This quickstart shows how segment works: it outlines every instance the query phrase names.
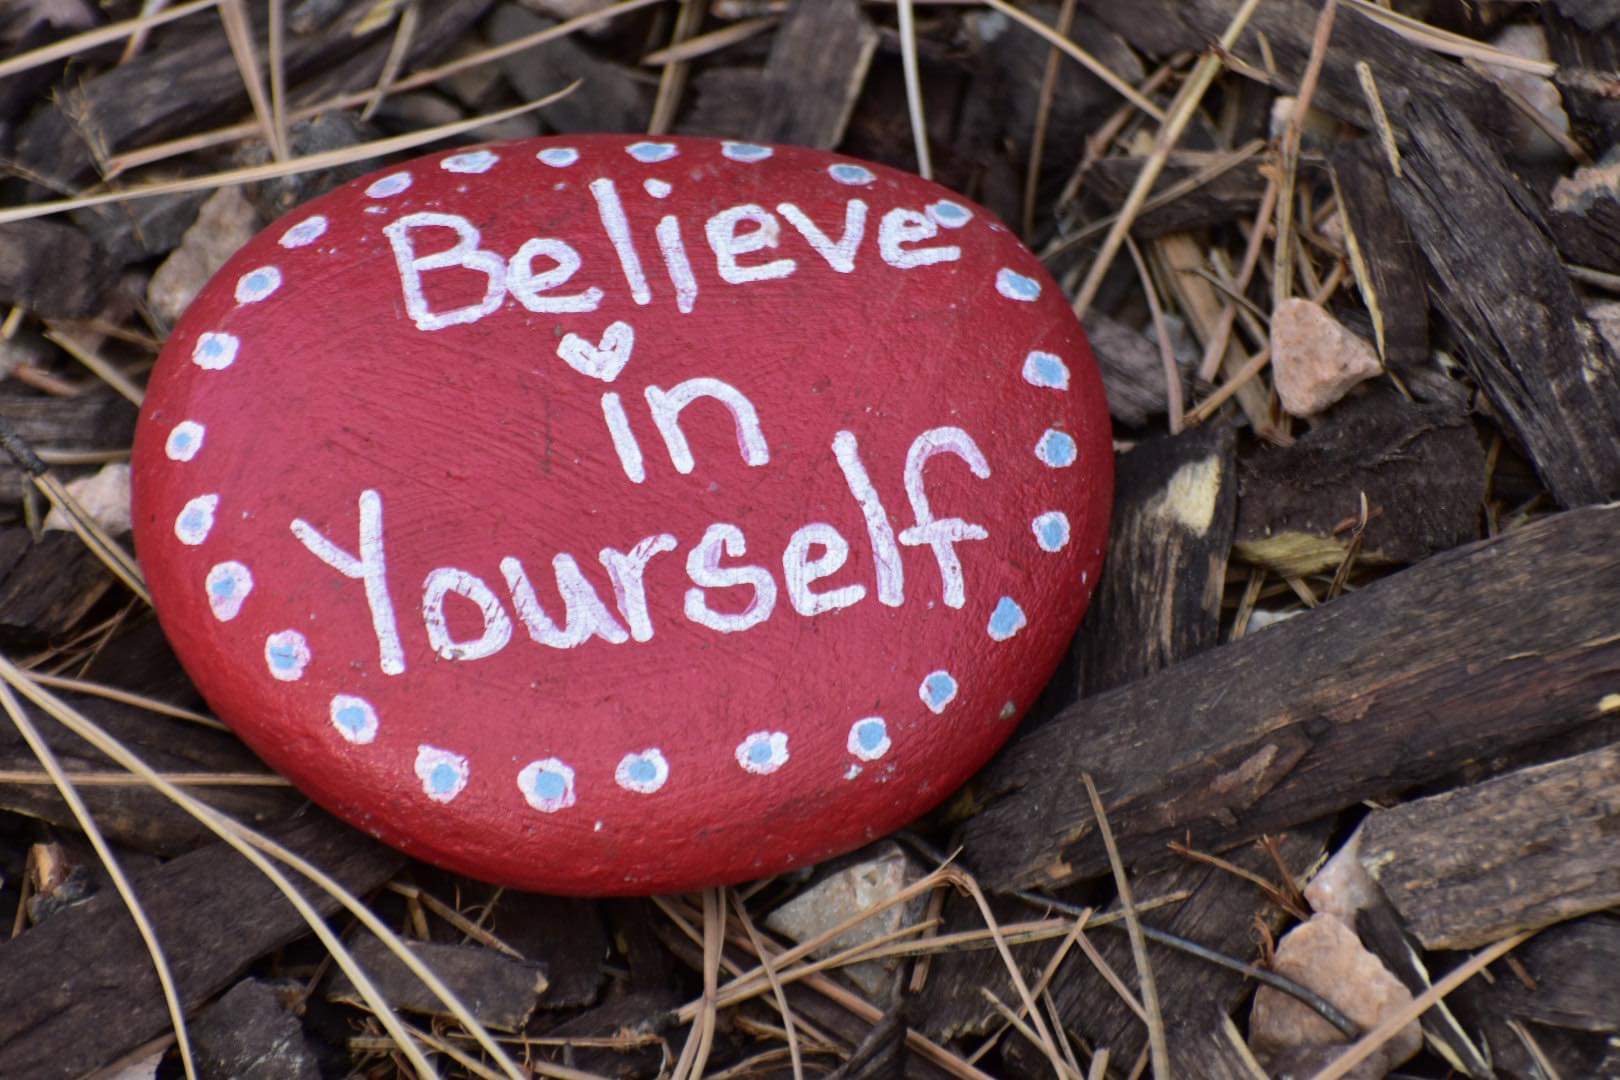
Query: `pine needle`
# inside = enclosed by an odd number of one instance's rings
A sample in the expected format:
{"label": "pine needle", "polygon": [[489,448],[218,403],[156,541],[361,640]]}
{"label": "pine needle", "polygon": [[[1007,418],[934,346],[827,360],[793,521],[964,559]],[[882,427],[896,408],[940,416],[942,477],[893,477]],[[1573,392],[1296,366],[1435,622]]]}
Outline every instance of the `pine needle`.
{"label": "pine needle", "polygon": [[0,79],[126,38],[179,18],[214,7],[220,0],[193,0],[179,6],[96,28],[29,51],[0,62]]}
{"label": "pine needle", "polygon": [[1232,51],[1258,6],[1261,0],[1244,0],[1214,49],[1201,57],[1164,119],[1153,148],[1076,296],[1073,307],[1077,317],[1084,318],[1131,227],[1167,162],[1169,155],[1196,114],[1204,96],[1223,67],[1223,56]]}
{"label": "pine needle", "polygon": [[149,919],[120,864],[66,772],[21,705],[10,686],[0,681],[0,703],[64,800],[101,861],[130,914],[151,958],[170,1019],[187,1080],[195,1080],[196,1070],[182,1007],[169,965]]}
{"label": "pine needle", "polygon": [[1484,949],[1439,980],[1405,1006],[1391,1014],[1326,1067],[1314,1075],[1310,1080],[1340,1080],[1394,1037],[1408,1025],[1458,987],[1493,962],[1519,946],[1539,932],[1540,927],[1517,933]]}
{"label": "pine needle", "polygon": [[47,201],[0,209],[0,224],[37,218],[88,207],[137,199],[255,182],[321,169],[327,169],[397,153],[497,123],[551,104],[572,92],[581,83],[577,80],[563,89],[538,100],[491,113],[426,129],[296,158],[283,162],[272,162],[177,180],[156,182],[121,190]]}
{"label": "pine needle", "polygon": [[1161,123],[1166,120],[1166,113],[1087,51],[1024,11],[1003,0],[980,0],[983,4],[1038,35],[1080,64],[1148,116]]}
{"label": "pine needle", "polygon": [[253,863],[291,903],[322,942],[421,1076],[437,1075],[379,991],[327,923],[269,858],[291,867],[335,899],[383,943],[440,1000],[511,1080],[524,1080],[524,1074],[459,999],[376,914],[328,874],[290,850],[216,810],[168,782],[145,761],[95,723],[34,683],[30,675],[5,658],[0,656],[0,679],[121,767],[135,773]]}
{"label": "pine needle", "polygon": [[[673,125],[687,83],[688,67],[684,56],[663,61],[663,68],[648,128],[649,135],[661,135],[667,133]],[[678,51],[681,45],[693,36],[701,25],[707,8],[707,0],[683,0],[672,30],[670,45],[663,51],[670,53]]]}
{"label": "pine needle", "polygon": [[925,181],[933,178],[918,66],[913,0],[898,0],[898,19],[903,71],[909,117],[919,174]]}
{"label": "pine needle", "polygon": [[1124,912],[1138,975],[1142,1004],[1149,1036],[1149,1049],[1154,1075],[1164,1080],[1170,1077],[1169,1057],[1163,1018],[1159,1004],[1157,991],[1142,929],[1132,896],[1128,877],[1123,866],[1101,798],[1089,773],[1083,773],[1082,777],[1092,808],[1097,828],[1105,847],[1118,891],[1120,905]]}

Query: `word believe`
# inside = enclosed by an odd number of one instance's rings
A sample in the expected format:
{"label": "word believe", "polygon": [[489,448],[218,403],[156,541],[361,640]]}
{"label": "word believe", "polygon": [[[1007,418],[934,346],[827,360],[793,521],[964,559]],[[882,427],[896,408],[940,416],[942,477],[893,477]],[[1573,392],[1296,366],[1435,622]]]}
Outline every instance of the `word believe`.
{"label": "word believe", "polygon": [[[399,273],[407,312],[417,327],[427,332],[475,322],[499,309],[509,294],[531,312],[560,314],[594,312],[605,300],[599,285],[561,293],[583,266],[576,247],[557,237],[530,237],[508,258],[481,246],[481,232],[462,215],[425,211],[403,215],[385,227]],[[800,260],[787,256],[745,264],[740,259],[780,247],[782,230],[779,213],[831,269],[842,274],[853,274],[867,226],[868,204],[855,197],[847,201],[837,240],[792,202],[779,202],[774,213],[754,203],[734,206],[712,215],[703,226],[719,278],[731,285],[788,278],[797,272]],[[958,204],[943,199],[921,211],[900,207],[885,212],[877,228],[878,255],[887,266],[906,269],[959,260],[962,254],[956,245],[916,246],[939,237],[940,228],[959,229],[972,215]],[[649,305],[654,295],[614,181],[600,177],[589,184],[602,228],[612,246],[635,304]],[[662,216],[654,233],[679,312],[692,312],[699,289],[677,216]],[[444,310],[433,310],[424,290],[424,275],[449,268],[482,274],[485,292],[478,302]],[[418,231],[448,229],[457,237],[451,247],[419,254]]]}

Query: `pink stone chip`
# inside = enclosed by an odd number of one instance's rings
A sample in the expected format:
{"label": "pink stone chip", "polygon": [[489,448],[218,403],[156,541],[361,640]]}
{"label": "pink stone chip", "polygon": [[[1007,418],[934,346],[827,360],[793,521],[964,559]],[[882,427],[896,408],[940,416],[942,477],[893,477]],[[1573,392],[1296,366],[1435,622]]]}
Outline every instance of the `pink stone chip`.
{"label": "pink stone chip", "polygon": [[1373,346],[1343,326],[1321,306],[1306,299],[1292,298],[1277,306],[1271,320],[1272,365],[1277,393],[1285,410],[1296,417],[1309,417],[1328,409],[1356,385],[1381,373],[1383,367]]}

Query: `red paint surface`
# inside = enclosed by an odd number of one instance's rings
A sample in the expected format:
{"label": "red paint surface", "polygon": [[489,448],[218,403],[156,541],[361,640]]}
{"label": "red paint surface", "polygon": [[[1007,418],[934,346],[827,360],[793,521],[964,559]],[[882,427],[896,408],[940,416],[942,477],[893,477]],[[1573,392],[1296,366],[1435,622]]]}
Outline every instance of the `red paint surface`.
{"label": "red paint surface", "polygon": [[[1063,654],[1098,575],[1111,495],[1111,445],[1102,388],[1078,324],[1040,265],[988,212],[920,179],[873,164],[873,182],[851,187],[828,176],[835,156],[784,147],[756,163],[727,160],[718,141],[670,138],[676,157],[647,165],[626,153],[632,139],[598,136],[498,144],[484,173],[447,172],[438,153],[360,180],[292,212],[243,249],[200,295],[170,339],[150,387],[135,448],[136,539],[165,631],[210,704],[263,758],[327,808],[410,853],[476,877],[547,892],[598,894],[669,891],[756,877],[834,855],[907,823],[948,796],[1004,742]],[[461,215],[504,260],[533,236],[565,239],[581,258],[573,278],[544,297],[602,289],[596,311],[536,314],[511,296],[477,321],[426,331],[413,324],[384,226],[420,211]],[[922,475],[934,516],[979,524],[989,537],[958,542],[964,604],[946,605],[940,564],[930,546],[900,546],[904,602],[881,603],[869,528],[833,453],[835,434],[848,431],[897,535],[915,523],[902,478],[914,439],[941,426],[962,429],[982,452],[991,475],[982,479],[949,451],[932,457]],[[563,621],[551,560],[569,552],[620,628],[629,627],[597,553],[667,532],[678,546],[650,561],[644,580],[651,639],[553,648],[530,639],[500,566],[519,559],[545,612]],[[768,570],[778,594],[768,619],[724,634],[686,617],[687,555],[715,522],[741,529],[747,552],[719,563]],[[423,582],[437,568],[457,568],[486,582],[513,629],[507,645],[482,659],[445,659],[432,649],[423,615]],[[315,556],[290,528],[300,518],[345,551],[358,554],[359,500],[366,489],[380,496],[387,586],[406,670],[385,675],[365,587]],[[770,461],[749,466],[726,408],[701,399],[680,416],[696,468],[677,472],[644,395],[695,378],[723,379],[754,405]],[[861,585],[858,603],[812,616],[796,613],[785,588],[782,554],[795,530],[815,521],[832,525],[850,546],[844,566],[809,586],[818,593]],[[725,283],[703,226],[718,211],[752,202],[778,216],[778,246],[738,256],[743,267],[793,258],[790,277]],[[971,220],[901,249],[958,246],[958,258],[902,269],[883,261],[878,238],[884,214],[945,199],[971,212]],[[837,241],[852,197],[870,207],[852,273],[838,273],[775,208],[789,201]],[[613,179],[652,297],[637,305],[587,185]],[[574,370],[557,353],[569,333],[596,345],[616,320],[633,327],[634,344],[611,384]],[[555,758],[573,770],[573,805],[536,810],[517,784],[525,764]],[[677,218],[698,290],[689,313],[681,313],[654,232],[664,214]],[[423,744],[465,759],[465,786],[448,802],[430,798],[416,768]],[[426,300],[438,310],[478,301],[488,281],[475,270],[424,271]],[[644,460],[645,482],[632,483],[613,448],[600,399],[617,392]],[[248,568],[253,584],[234,618],[217,618],[206,593],[210,569],[231,561]],[[288,629],[304,635],[311,657],[297,680],[271,677],[266,636]],[[668,775],[651,795],[625,789],[614,774],[627,753],[659,749]],[[331,717],[336,694],[369,701],[378,723],[369,743],[346,739]],[[740,767],[737,748],[753,733],[786,735],[786,761],[763,775]],[[190,499],[218,495],[213,525],[196,545],[178,541],[175,522]],[[1034,386],[1022,374],[1031,350],[1050,352],[1068,367],[1068,390]],[[851,753],[851,725],[881,716],[890,746],[872,761]],[[444,606],[449,632],[464,642],[485,625],[473,603],[452,594]],[[240,343],[229,367],[193,363],[203,333],[232,334]],[[1060,551],[1043,551],[1031,522],[1050,510],[1066,514],[1071,534]],[[958,694],[936,714],[920,700],[919,684],[937,669],[955,677]],[[1035,451],[1048,428],[1074,439],[1077,462],[1052,468]],[[238,281],[272,265],[282,282],[263,300],[238,302]],[[1020,606],[1027,624],[1005,641],[988,629],[1002,596]],[[754,595],[746,586],[704,590],[711,610],[740,613]],[[1010,300],[995,285],[1005,267],[1040,284],[1037,300]],[[328,224],[312,243],[287,248],[281,238],[315,214]],[[412,232],[418,257],[450,246],[449,229]],[[395,172],[411,176],[406,191],[370,198],[368,185]],[[201,444],[167,449],[180,421],[203,425]],[[579,160],[557,168],[535,158],[545,148],[573,147]],[[643,188],[649,178],[673,187],[661,200]]]}

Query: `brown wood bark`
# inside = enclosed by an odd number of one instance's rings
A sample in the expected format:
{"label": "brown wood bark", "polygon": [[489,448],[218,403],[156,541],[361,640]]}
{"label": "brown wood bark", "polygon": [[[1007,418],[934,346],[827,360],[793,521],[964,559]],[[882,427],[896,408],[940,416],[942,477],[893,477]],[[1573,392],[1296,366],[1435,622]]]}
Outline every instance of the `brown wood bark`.
{"label": "brown wood bark", "polygon": [[[62,697],[161,771],[194,772],[264,772],[264,766],[235,737],[226,732],[197,727],[108,700],[64,693]],[[79,792],[107,838],[125,847],[166,856],[180,855],[214,839],[202,825],[159,793],[139,783],[122,786],[82,786]],[[196,796],[238,819],[256,825],[289,817],[303,802],[303,796],[290,787],[235,786],[194,788]],[[0,809],[24,814],[67,828],[77,828],[76,820],[51,784],[0,784]],[[25,706],[67,771],[121,771],[112,762],[44,714]],[[41,765],[10,723],[0,724],[0,769],[40,772]],[[69,533],[52,533],[64,544],[83,550],[83,543]],[[114,677],[110,680],[128,686],[131,679]],[[9,593],[0,585],[0,601]],[[107,572],[96,562],[96,573]],[[63,565],[59,552],[55,566]],[[91,678],[109,678],[92,672]]]}
{"label": "brown wood bark", "polygon": [[[1357,61],[1368,62],[1386,107],[1410,98],[1444,102],[1489,129],[1504,123],[1513,115],[1504,98],[1486,78],[1394,35],[1354,8],[1340,4],[1313,106],[1370,131],[1374,125],[1355,68]],[[1241,6],[1243,0],[1082,0],[1080,7],[1102,19],[1135,46],[1161,59],[1182,50],[1203,51],[1220,38]],[[1269,58],[1275,61],[1278,83],[1285,92],[1294,93],[1309,60],[1320,4],[1313,0],[1267,0],[1258,7],[1234,52],[1255,70],[1267,71]],[[1257,44],[1263,34],[1269,47],[1269,57]]]}
{"label": "brown wood bark", "polygon": [[1232,538],[1238,484],[1231,429],[1209,429],[1144,442],[1118,459],[1114,514],[1107,558],[1079,638],[1082,685],[1087,696],[1129,683],[1218,643],[1223,585]]}
{"label": "brown wood bark", "polygon": [[1243,497],[1238,504],[1235,550],[1242,559],[1285,575],[1333,573],[1346,557],[1365,495],[1369,515],[1357,557],[1359,564],[1405,565],[1479,538],[1486,487],[1486,456],[1466,406],[1454,402],[1413,403],[1386,382],[1369,386],[1333,408],[1319,423],[1286,448],[1260,444],[1238,462],[1237,474]]}
{"label": "brown wood bark", "polygon": [[1543,4],[1541,10],[1550,56],[1560,66],[1553,78],[1578,137],[1583,136],[1589,146],[1597,148],[1599,156],[1620,137],[1620,23],[1598,29],[1590,29],[1559,13],[1553,5]]}
{"label": "brown wood bark", "polygon": [[[1132,891],[1139,898],[1188,892],[1186,901],[1141,916],[1145,924],[1176,934],[1240,960],[1256,961],[1256,925],[1260,924],[1276,935],[1284,924],[1286,914],[1250,882],[1207,863],[1184,858],[1164,871],[1135,880]],[[1150,940],[1147,948],[1165,1021],[1191,1047],[1204,1045],[1205,1037],[1248,998],[1254,984],[1241,975]],[[1132,1062],[1146,1044],[1145,1025],[1077,950],[1061,966],[1050,990],[1066,1027],[1097,1047],[1109,1047],[1113,1061]],[[1329,829],[1324,821],[1274,837],[1278,853],[1298,884],[1323,853]],[[1129,940],[1122,927],[1092,930],[1091,937],[1098,951],[1135,994],[1140,993]],[[1231,862],[1267,880],[1279,880],[1276,864],[1258,843],[1231,854]],[[1040,1060],[1030,1045],[1020,1044],[1013,1055],[1031,1074],[1039,1071]]]}
{"label": "brown wood bark", "polygon": [[1479,784],[1374,812],[1364,825],[1360,859],[1418,939],[1428,949],[1474,949],[1524,929],[1536,928],[1620,903],[1620,746],[1610,746],[1556,762],[1529,767]]}
{"label": "brown wood bark", "polygon": [[855,0],[798,0],[774,36],[753,118],[751,137],[757,140],[830,149],[841,142],[878,44],[878,33]]}
{"label": "brown wood bark", "polygon": [[0,303],[20,306],[44,318],[79,318],[94,314],[117,275],[118,264],[107,258],[81,229],[56,221],[33,220],[0,225]]}
{"label": "brown wood bark", "polygon": [[[273,984],[250,978],[241,981],[199,1013],[189,1028],[199,1075],[206,1077],[229,1077],[233,1080],[320,1080],[320,1069],[299,1020]],[[294,984],[296,993],[303,986]]]}
{"label": "brown wood bark", "polygon": [[1620,916],[1598,912],[1544,930],[1511,953],[1511,962],[1500,961],[1490,967],[1491,979],[1476,978],[1459,987],[1451,1005],[1488,1046],[1500,1076],[1543,1076],[1519,1032],[1526,1034],[1562,1077],[1607,1077],[1620,1075],[1620,992],[1615,992],[1620,968]]}
{"label": "brown wood bark", "polygon": [[[0,945],[0,1075],[43,1079],[81,1075],[164,1033],[170,1023],[147,951],[119,895],[109,890]],[[135,878],[134,886],[172,969],[183,1006],[193,1009],[236,980],[251,961],[307,932],[304,920],[259,870],[220,841]],[[381,884],[403,864],[403,857],[323,815],[312,812],[308,818],[275,833],[279,840],[334,876],[352,892],[365,893]],[[324,914],[337,910],[337,902],[309,886],[304,894]]]}
{"label": "brown wood bark", "polygon": [[[113,154],[196,131],[199,125],[221,122],[247,111],[248,99],[240,71],[214,14],[193,15],[191,26],[172,27],[159,35],[165,42],[74,87],[58,101],[37,111],[21,128],[15,156],[28,174],[50,179],[63,190],[75,190],[92,176],[98,164]],[[374,5],[350,0],[340,20],[305,34],[290,20],[282,61],[288,86],[338,67],[349,70],[349,89],[374,84],[395,26],[384,22],[358,39],[350,32]],[[492,0],[448,0],[423,6],[406,65],[426,60],[461,35],[490,5]],[[266,56],[268,29],[259,6],[246,6],[256,18],[258,55]],[[214,24],[197,29],[195,21],[213,18]]]}
{"label": "brown wood bark", "polygon": [[[451,989],[480,1023],[506,1031],[519,1031],[528,1022],[548,984],[543,966],[473,943],[409,942],[413,954]],[[453,1016],[446,1005],[375,936],[365,934],[348,943],[358,962],[392,1006],[406,1011],[448,1018]],[[364,998],[345,974],[335,971],[325,995],[330,999],[364,1007]]]}
{"label": "brown wood bark", "polygon": [[[132,441],[137,411],[132,404],[108,388],[89,390],[71,397],[52,397],[0,388],[0,427],[9,428],[35,449],[82,450],[106,450],[128,448]],[[10,457],[0,452],[0,500],[15,502],[32,485]]]}
{"label": "brown wood bark", "polygon": [[1430,363],[1426,267],[1414,245],[1405,221],[1389,194],[1388,181],[1390,166],[1382,149],[1372,138],[1343,143],[1331,154],[1331,171],[1346,222],[1346,237],[1358,266],[1357,278],[1362,296],[1374,318],[1376,339],[1386,366],[1403,370]]}
{"label": "brown wood bark", "polygon": [[1502,755],[1604,721],[1599,703],[1620,670],[1620,578],[1612,565],[1620,506],[1552,515],[1500,537],[1438,556],[1294,619],[1178,664],[1164,672],[1068,708],[1051,722],[1014,740],[972,786],[968,799],[980,809],[963,829],[964,857],[988,885],[1047,888],[1109,872],[1080,774],[1094,775],[1127,862],[1163,854],[1167,841],[1188,839],[1201,848],[1221,847],[1305,822],[1368,798],[1392,796],[1488,755]]}
{"label": "brown wood bark", "polygon": [[1390,181],[1392,195],[1431,267],[1433,299],[1447,316],[1459,345],[1459,354],[1558,501],[1567,508],[1620,497],[1620,362],[1590,323],[1531,195],[1506,167],[1493,145],[1449,102],[1413,101],[1393,114],[1403,135],[1403,176]]}
{"label": "brown wood bark", "polygon": [[[1149,238],[1252,219],[1267,186],[1261,171],[1261,157],[1251,157],[1175,200],[1140,214],[1131,225],[1134,238]],[[1093,187],[1113,212],[1122,205],[1145,161],[1140,157],[1110,157],[1097,160],[1088,175]],[[1155,197],[1211,167],[1222,156],[1211,152],[1182,152],[1172,155],[1152,193]]]}
{"label": "brown wood bark", "polygon": [[1129,427],[1143,427],[1151,417],[1162,415],[1167,411],[1168,399],[1164,365],[1157,345],[1136,329],[1100,312],[1091,311],[1084,320],[1084,328],[1103,380],[1110,412],[1116,421]]}

